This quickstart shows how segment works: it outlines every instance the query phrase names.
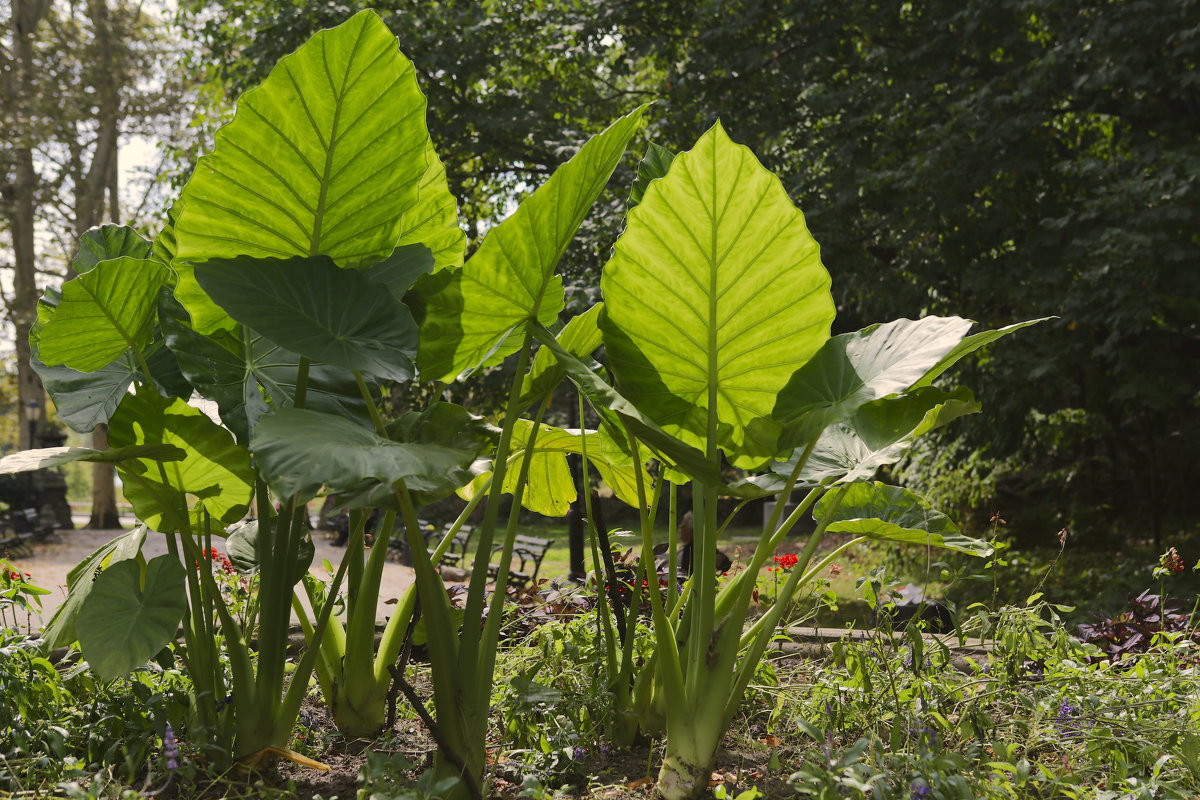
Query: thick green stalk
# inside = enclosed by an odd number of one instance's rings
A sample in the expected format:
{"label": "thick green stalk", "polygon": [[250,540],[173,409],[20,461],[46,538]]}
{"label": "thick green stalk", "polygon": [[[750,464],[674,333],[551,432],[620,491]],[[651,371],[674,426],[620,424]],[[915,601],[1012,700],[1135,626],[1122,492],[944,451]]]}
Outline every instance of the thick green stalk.
{"label": "thick green stalk", "polygon": [[[402,648],[409,623],[415,610],[418,594],[415,582],[403,595],[395,611],[389,619],[381,638],[374,666],[374,678],[377,686],[388,686],[391,681],[390,667],[395,664]],[[462,527],[470,517],[478,505],[487,495],[492,478],[490,476],[483,486],[468,502],[460,514],[447,530],[429,558],[432,563],[439,563],[451,546]]]}
{"label": "thick green stalk", "polygon": [[775,605],[758,621],[759,629],[742,660],[731,691],[727,699],[722,730],[727,726],[740,703],[746,687],[753,676],[755,669],[765,650],[777,625],[790,604],[781,599],[793,597],[802,578],[808,574],[807,568],[848,489],[848,484],[835,489],[823,517],[816,526],[782,590]]}
{"label": "thick green stalk", "polygon": [[[483,613],[486,578],[492,553],[492,547],[505,480],[512,437],[521,407],[521,382],[529,367],[532,332],[527,324],[518,354],[518,359],[495,456],[493,462],[493,476],[475,558],[472,567],[464,618],[470,620],[480,619]],[[481,629],[473,625],[465,625],[463,631],[460,653],[463,663],[459,666],[469,669],[478,663]]]}

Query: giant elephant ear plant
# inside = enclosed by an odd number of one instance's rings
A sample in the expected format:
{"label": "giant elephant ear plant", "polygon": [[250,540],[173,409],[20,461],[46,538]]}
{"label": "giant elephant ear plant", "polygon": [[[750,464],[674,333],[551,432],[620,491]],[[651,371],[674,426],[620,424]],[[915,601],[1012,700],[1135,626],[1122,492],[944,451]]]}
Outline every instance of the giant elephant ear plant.
{"label": "giant elephant ear plant", "polygon": [[[621,613],[601,615],[610,684],[626,739],[638,719],[647,733],[667,732],[658,792],[670,800],[696,797],[705,790],[715,752],[786,602],[746,627],[754,576],[801,515],[813,511],[818,522],[782,592],[788,599],[820,568],[809,564],[825,532],[987,553],[918,495],[870,480],[925,432],[979,408],[970,393],[932,385],[955,361],[1022,325],[968,336],[969,321],[951,317],[901,320],[830,338],[835,306],[816,242],[777,178],[717,125],[679,156],[652,145],[631,192],[627,224],[603,273],[604,304],[551,335],[565,304],[558,262],[644,122],[640,107],[596,135],[488,235],[466,262],[455,204],[425,125],[425,103],[412,66],[378,17],[364,11],[283,59],[260,87],[248,92],[185,188],[154,243],[113,225],[84,234],[74,280],[43,300],[31,339],[38,367],[63,419],[80,431],[108,422],[113,449],[57,448],[0,459],[0,472],[81,460],[113,462],[143,526],[101,548],[73,573],[68,601],[46,630],[47,645],[81,640],[84,654],[101,678],[127,673],[167,644],[182,619],[184,643],[176,649],[193,682],[193,738],[206,740],[211,760],[254,766],[285,750],[313,671],[343,734],[370,737],[382,728],[396,663],[405,634],[423,615],[432,670],[437,784],[448,798],[486,795],[487,731],[504,591],[487,592],[493,545],[500,551],[494,586],[505,587],[521,507],[561,514],[572,489],[563,454],[578,454],[641,513],[644,581],[653,587],[654,510],[665,495],[676,514],[676,484],[693,481],[696,572],[682,590],[650,591],[656,656],[636,671],[630,625],[614,634]],[[380,381],[449,380],[512,357],[516,362],[508,403],[497,427],[445,402],[384,420],[377,405]],[[457,490],[474,505],[486,502],[464,610],[453,609],[434,565],[457,528],[430,557],[415,508]],[[747,568],[718,585],[713,559],[720,495],[780,499]],[[338,493],[354,511],[352,540],[329,588],[305,578],[311,556],[303,504],[322,493]],[[398,605],[376,646],[375,615],[386,547],[363,548],[367,509],[383,510],[385,532],[400,518],[414,562],[417,586]],[[235,619],[201,556],[227,532],[241,567],[258,575],[248,617]],[[602,420],[598,431],[570,431],[542,424],[550,396],[564,377],[572,380]],[[285,682],[291,613],[299,615],[310,644]],[[140,545],[152,535],[165,535],[171,554],[145,564]],[[224,428],[184,402],[195,393],[214,402]],[[725,463],[760,473],[730,486],[721,482]],[[345,618],[335,618],[333,598],[349,582]],[[787,520],[781,514],[796,487],[808,493]],[[602,342],[609,374],[588,362]],[[504,492],[515,500],[501,529]],[[257,521],[239,523],[254,502]]]}

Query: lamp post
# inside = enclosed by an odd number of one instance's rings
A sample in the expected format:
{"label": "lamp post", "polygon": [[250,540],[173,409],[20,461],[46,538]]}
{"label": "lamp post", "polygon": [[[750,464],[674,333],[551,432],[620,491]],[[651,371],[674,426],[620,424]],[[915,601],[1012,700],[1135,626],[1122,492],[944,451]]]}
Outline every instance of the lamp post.
{"label": "lamp post", "polygon": [[29,431],[28,444],[29,449],[35,449],[37,446],[37,433],[38,423],[41,417],[42,405],[37,400],[32,400],[26,403],[26,417]]}
{"label": "lamp post", "polygon": [[[34,399],[26,403],[26,417],[29,431],[28,442],[29,449],[35,449],[37,445],[36,435],[42,409],[41,404]],[[34,471],[26,472],[27,490],[26,507],[32,507],[36,504],[34,478]]]}

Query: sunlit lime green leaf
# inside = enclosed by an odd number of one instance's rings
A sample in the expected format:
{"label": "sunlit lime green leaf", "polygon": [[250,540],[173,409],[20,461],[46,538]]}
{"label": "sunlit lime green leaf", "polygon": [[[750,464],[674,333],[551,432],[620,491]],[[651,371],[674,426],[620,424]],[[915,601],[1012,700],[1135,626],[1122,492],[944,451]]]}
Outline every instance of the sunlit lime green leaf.
{"label": "sunlit lime green leaf", "polygon": [[[535,440],[528,478],[522,496],[522,505],[528,510],[547,516],[564,516],[578,494],[566,458],[568,454],[583,454],[585,436],[588,459],[620,500],[635,507],[639,504],[632,458],[618,443],[602,431],[585,431],[541,425]],[[533,425],[532,421],[521,419],[514,428],[511,453],[503,491],[514,495],[519,479],[520,465],[524,459]],[[492,472],[488,469],[479,469],[471,483],[459,490],[459,495],[468,500],[481,490]],[[643,479],[646,487],[651,487],[651,479],[643,464]]]}
{"label": "sunlit lime green leaf", "polygon": [[83,373],[106,368],[128,349],[143,349],[149,345],[154,324],[156,298],[160,288],[168,281],[171,272],[155,261],[123,257],[99,263],[88,272],[62,285],[62,298],[50,319],[41,326],[39,341],[40,358],[49,365],[64,365]]}
{"label": "sunlit lime green leaf", "polygon": [[277,344],[313,360],[402,382],[413,376],[418,330],[407,307],[382,286],[356,271],[340,269],[324,256],[310,258],[276,259],[233,258],[211,260],[195,267],[195,275],[206,292],[236,320]]}
{"label": "sunlit lime green leaf", "polygon": [[438,157],[430,140],[427,145],[428,168],[421,180],[419,202],[404,213],[401,225],[401,234],[396,243],[397,247],[421,243],[431,251],[435,270],[462,264],[465,252],[466,237],[459,225],[456,200],[449,190],[444,165]]}
{"label": "sunlit lime green leaf", "polygon": [[151,243],[130,227],[111,224],[104,224],[85,231],[80,237],[79,250],[71,261],[71,267],[78,275],[88,272],[100,262],[120,257],[128,257],[136,259],[147,259],[151,257]]}
{"label": "sunlit lime green leaf", "polygon": [[[833,522],[826,528],[829,533],[845,533],[887,541],[936,546],[978,556],[987,556],[993,549],[984,542],[962,535],[956,525],[944,514],[932,508],[925,499],[909,490],[876,482],[861,482],[848,485],[844,498],[832,516]],[[814,517],[819,520],[825,517],[834,495],[828,494],[818,502],[814,511]]]}
{"label": "sunlit lime green leaf", "polygon": [[631,137],[642,126],[642,107],[590,139],[570,161],[558,168],[549,180],[523,201],[511,216],[490,231],[480,247],[443,290],[426,299],[426,314],[422,327],[420,363],[426,377],[449,380],[486,362],[491,364],[514,352],[520,343],[509,335],[531,320],[551,325],[564,306],[562,280],[554,271],[575,233],[621,159]]}
{"label": "sunlit lime green leaf", "polygon": [[248,508],[252,492],[253,474],[248,453],[236,445],[230,433],[213,422],[199,410],[178,399],[168,399],[145,391],[125,397],[109,425],[109,443],[117,447],[139,444],[172,444],[186,452],[183,460],[166,464],[162,473],[154,463],[140,463],[138,477],[128,476],[123,481],[123,490],[139,519],[154,530],[169,533],[187,529],[183,509],[192,509],[192,525],[207,515],[219,529],[241,518]]}
{"label": "sunlit lime green leaf", "polygon": [[706,448],[711,433],[734,465],[757,466],[778,455],[777,428],[769,417],[778,392],[827,339],[834,311],[829,278],[800,210],[792,202],[777,177],[762,167],[748,149],[732,142],[718,123],[700,138],[692,150],[675,157],[666,176],[649,184],[642,202],[633,208],[601,281],[606,305],[601,319],[607,362],[624,394],[668,433],[696,447]]}
{"label": "sunlit lime green leaf", "polygon": [[[602,343],[598,323],[603,304],[599,303],[582,314],[573,317],[556,337],[559,344],[565,351],[581,359],[587,359]],[[529,405],[554,390],[567,374],[548,348],[541,348],[534,357],[529,373],[523,378],[521,387],[522,405]]]}
{"label": "sunlit lime green leaf", "polygon": [[[417,86],[413,64],[398,51],[396,39],[373,11],[363,11],[334,29],[322,31],[277,64],[263,84],[240,97],[235,118],[217,133],[214,152],[201,158],[181,197],[183,206],[175,231],[178,247],[175,261],[197,263],[213,258],[327,255],[342,267],[369,264],[389,255],[399,238],[405,213],[417,203],[420,184],[428,169],[429,139],[425,123],[425,98]],[[196,319],[197,330],[209,333],[208,320]],[[195,314],[188,297],[179,298]]]}
{"label": "sunlit lime green leaf", "polygon": [[95,674],[104,681],[126,675],[148,661],[176,636],[177,628],[187,608],[186,577],[184,568],[173,555],[163,555],[148,561],[143,579],[141,567],[135,560],[126,560],[112,565],[98,577],[78,616],[77,629],[84,656]]}
{"label": "sunlit lime green leaf", "polygon": [[48,650],[65,647],[77,641],[76,622],[83,603],[92,590],[96,576],[110,564],[134,558],[139,554],[146,537],[147,528],[140,524],[129,531],[119,535],[103,545],[70,570],[67,577],[68,593],[65,601],[55,613],[42,635],[42,647]]}

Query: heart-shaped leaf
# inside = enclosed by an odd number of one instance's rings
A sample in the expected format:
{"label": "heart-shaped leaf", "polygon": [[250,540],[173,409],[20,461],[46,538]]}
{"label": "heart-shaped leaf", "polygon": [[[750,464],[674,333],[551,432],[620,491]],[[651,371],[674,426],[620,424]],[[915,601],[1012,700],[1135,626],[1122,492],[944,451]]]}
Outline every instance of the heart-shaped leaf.
{"label": "heart-shaped leaf", "polygon": [[386,259],[364,270],[364,274],[370,279],[387,287],[397,301],[403,302],[405,296],[420,277],[433,271],[435,266],[434,255],[425,244],[410,244],[396,248]]}
{"label": "heart-shaped leaf", "polygon": [[140,565],[134,560],[125,560],[109,566],[96,580],[78,615],[76,626],[84,656],[95,674],[104,681],[124,676],[143,665],[175,637],[180,622],[187,609],[186,578],[184,568],[174,556],[163,555],[148,561],[143,583]]}
{"label": "heart-shaped leaf", "polygon": [[139,554],[147,533],[147,528],[140,524],[131,530],[121,534],[103,545],[70,570],[67,577],[68,591],[66,599],[44,630],[42,637],[43,649],[50,650],[67,646],[77,641],[76,622],[84,602],[93,589],[95,579],[104,568],[111,564],[134,558]]}
{"label": "heart-shaped leaf", "polygon": [[154,325],[157,293],[170,277],[169,271],[155,261],[123,257],[99,263],[88,272],[62,285],[62,297],[52,316],[41,325],[39,335],[39,355],[49,365],[63,365],[82,372],[89,372],[107,367],[128,349],[143,350],[150,344]]}
{"label": "heart-shaped leaf", "polygon": [[433,379],[449,380],[484,363],[497,363],[520,346],[509,335],[531,320],[550,325],[565,306],[561,279],[554,271],[572,238],[622,157],[631,137],[642,126],[643,107],[620,119],[587,142],[573,158],[556,170],[549,180],[522,202],[514,213],[490,231],[480,247],[440,291],[427,297],[420,356],[422,373]]}
{"label": "heart-shaped leaf", "polygon": [[830,338],[810,360],[793,374],[777,400],[773,416],[788,430],[784,442],[790,447],[806,444],[826,426],[848,418],[862,405],[876,399],[901,392],[913,385],[964,337],[973,322],[957,317],[931,317],[914,320],[902,319]]}
{"label": "heart-shaped leaf", "polygon": [[627,224],[601,277],[605,306],[601,319],[607,362],[623,394],[670,435],[701,449],[719,445],[736,466],[757,466],[779,455],[778,432],[770,417],[778,392],[827,339],[834,312],[829,275],[821,264],[818,246],[778,178],[760,165],[751,151],[732,142],[718,123],[700,138],[692,150],[675,157],[666,176],[650,183],[641,202],[629,212]]}
{"label": "heart-shaped leaf", "polygon": [[[831,522],[826,529],[829,533],[846,533],[880,540],[940,547],[978,556],[987,556],[993,549],[984,542],[962,535],[957,527],[945,514],[932,508],[925,499],[909,490],[876,482],[858,482],[846,487],[844,497],[833,513]],[[828,494],[815,505],[814,517],[819,520],[824,519],[834,496]]]}
{"label": "heart-shaped leaf", "polygon": [[310,258],[276,259],[233,258],[211,260],[195,267],[195,276],[208,295],[236,320],[277,344],[313,360],[402,382],[413,376],[418,330],[407,308],[379,284],[356,271],[340,269],[329,259],[322,256]]}
{"label": "heart-shaped leaf", "polygon": [[276,65],[262,85],[241,96],[235,118],[217,133],[214,152],[201,158],[181,197],[183,206],[176,228],[177,261],[198,263],[213,258],[306,256],[324,254],[343,266],[367,265],[388,255],[399,240],[404,213],[417,204],[420,184],[427,172],[429,139],[425,123],[426,100],[417,85],[413,64],[398,51],[396,38],[374,12],[364,10],[334,29],[322,31]]}
{"label": "heart-shaped leaf", "polygon": [[234,120],[218,131],[214,152],[201,158],[178,203],[179,216],[173,232],[177,245],[173,264],[180,278],[176,296],[190,311],[196,331],[207,334],[233,325],[196,283],[191,265],[213,258],[327,255],[344,268],[370,264],[387,256],[405,232],[405,218],[411,213],[408,231],[420,231],[431,210],[419,211],[420,184],[429,176],[431,147],[425,121],[426,101],[417,84],[413,64],[398,51],[396,39],[373,11],[363,11],[334,29],[319,32],[294,53],[279,61],[262,85],[241,96]]}

